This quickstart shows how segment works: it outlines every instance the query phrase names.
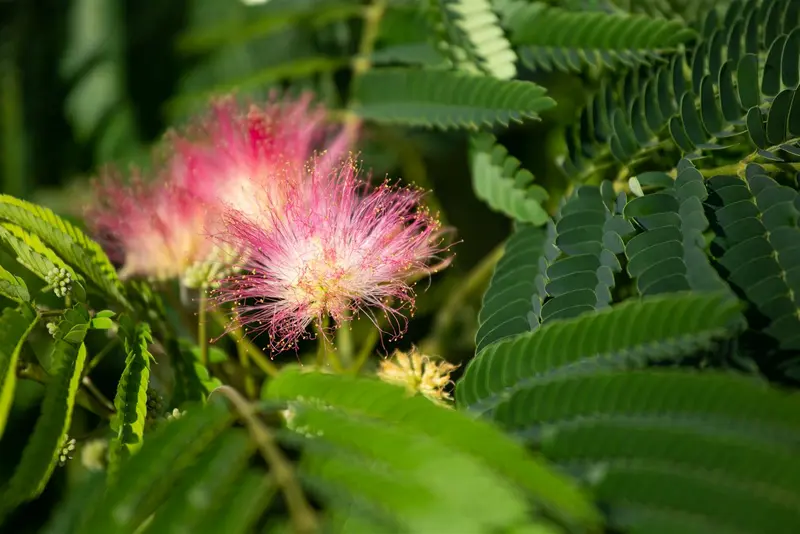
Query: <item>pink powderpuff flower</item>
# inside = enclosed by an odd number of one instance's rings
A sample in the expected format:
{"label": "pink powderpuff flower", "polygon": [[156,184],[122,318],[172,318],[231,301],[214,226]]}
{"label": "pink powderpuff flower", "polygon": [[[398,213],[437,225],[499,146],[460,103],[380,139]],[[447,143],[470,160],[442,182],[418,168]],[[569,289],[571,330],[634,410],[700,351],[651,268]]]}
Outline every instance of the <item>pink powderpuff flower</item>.
{"label": "pink powderpuff flower", "polygon": [[347,312],[365,311],[376,322],[372,309],[385,312],[398,336],[407,322],[399,311],[407,306],[413,309],[414,293],[410,285],[412,277],[433,273],[447,265],[450,259],[439,260],[438,255],[446,250],[442,245],[442,231],[437,220],[419,205],[423,194],[417,189],[391,187],[386,182],[375,188],[360,179],[354,162],[350,158],[334,170],[311,164],[305,181],[306,187],[290,185],[283,201],[284,209],[278,212],[267,209],[260,215],[268,219],[266,226],[231,211],[226,218],[228,238],[235,247],[249,251],[243,266],[244,273],[224,279],[213,297],[217,304],[236,303],[235,322],[255,334],[268,333],[272,351],[277,352],[296,345],[311,323],[324,324],[323,319],[330,315],[339,325]]}
{"label": "pink powderpuff flower", "polygon": [[[265,223],[265,205],[279,210],[287,176],[293,175],[295,179],[302,179],[304,163],[310,159],[316,146],[327,146],[326,152],[320,158],[320,165],[332,166],[348,153],[355,139],[355,131],[342,130],[337,134],[325,124],[326,112],[324,107],[311,105],[312,95],[307,93],[296,99],[278,99],[274,94],[265,106],[252,105],[247,113],[242,113],[233,98],[229,97],[218,100],[212,104],[210,113],[192,127],[189,135],[173,134],[172,141],[176,157],[183,161],[174,179],[208,203],[226,209],[232,209],[251,219],[261,218],[261,223]],[[281,180],[273,179],[277,175],[283,176]]]}
{"label": "pink powderpuff flower", "polygon": [[136,276],[162,280],[185,277],[194,266],[205,261],[212,256],[216,243],[204,232],[208,219],[208,211],[203,202],[189,191],[167,180],[165,176],[159,176],[160,180],[144,181],[138,171],[134,171],[130,182],[126,183],[121,175],[113,170],[107,170],[95,184],[95,202],[86,209],[86,218],[88,226],[113,261],[121,264],[120,277],[125,278]]}

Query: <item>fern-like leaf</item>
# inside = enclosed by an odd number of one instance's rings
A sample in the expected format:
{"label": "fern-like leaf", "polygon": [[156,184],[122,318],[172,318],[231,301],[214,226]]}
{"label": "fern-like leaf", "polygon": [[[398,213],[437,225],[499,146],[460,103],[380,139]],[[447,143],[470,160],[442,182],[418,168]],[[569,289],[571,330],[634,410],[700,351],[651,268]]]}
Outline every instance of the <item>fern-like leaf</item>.
{"label": "fern-like leaf", "polygon": [[31,331],[37,324],[39,317],[30,306],[24,304],[18,309],[8,308],[4,309],[0,318],[0,437],[3,436],[8,416],[14,397],[17,375],[17,367],[21,350]]}
{"label": "fern-like leaf", "polygon": [[647,370],[643,371],[602,372],[583,376],[570,376],[518,390],[495,410],[492,416],[510,431],[540,445],[544,453],[589,482],[600,499],[608,505],[612,527],[639,530],[678,528],[680,532],[712,531],[758,533],[763,531],[792,533],[800,520],[800,462],[795,455],[800,439],[800,398],[770,389],[751,379],[729,374]]}
{"label": "fern-like leaf", "polygon": [[[422,397],[407,398],[399,388],[381,381],[360,379],[319,373],[307,373],[296,370],[287,370],[266,384],[264,394],[266,398],[290,399],[301,398],[308,402],[318,402],[363,417],[375,418],[387,424],[397,425],[409,432],[423,433],[457,450],[480,459],[493,469],[512,480],[552,512],[572,523],[590,524],[597,520],[595,510],[589,506],[580,492],[567,481],[540,464],[523,449],[488,425],[470,419],[456,412],[440,408]],[[400,420],[395,417],[401,408],[406,415]]]}
{"label": "fern-like leaf", "polygon": [[[170,422],[154,432],[137,454],[131,456],[121,465],[115,482],[107,479],[102,483],[92,479],[86,482],[87,486],[93,485],[99,489],[94,491],[86,487],[78,487],[76,492],[65,502],[44,531],[50,534],[65,532],[110,532],[131,534],[141,527],[143,522],[160,507],[171,492],[175,483],[188,473],[186,468],[194,464],[203,452],[214,450],[212,444],[232,422],[232,416],[223,402],[213,402],[203,407],[197,406],[178,419]],[[206,459],[213,455],[207,452]]]}
{"label": "fern-like leaf", "polygon": [[633,199],[625,206],[624,213],[626,217],[636,222],[644,231],[626,242],[625,251],[628,260],[627,271],[635,280],[640,294],[645,295],[684,290],[711,291],[726,290],[726,286],[712,266],[707,255],[704,235],[709,225],[704,213],[703,202],[708,196],[701,173],[690,162],[683,160],[677,178],[674,182],[668,175],[659,173],[648,173],[640,178],[653,181],[665,187],[654,193]]}
{"label": "fern-like leaf", "polygon": [[695,36],[695,32],[680,22],[638,15],[614,14],[597,11],[575,11],[545,6],[541,3],[532,3],[516,11],[513,19],[509,19],[513,43],[522,47],[520,54],[523,61],[533,68],[579,71],[586,65],[616,67],[620,65],[631,66],[642,63],[648,64],[661,58],[663,53],[672,51]]}
{"label": "fern-like leaf", "polygon": [[[153,532],[172,532],[179,529],[196,530],[204,530],[206,515],[211,513],[218,505],[219,500],[228,492],[234,490],[234,486],[256,448],[243,430],[227,432],[210,444],[209,448],[201,454],[196,465],[176,484],[169,497],[155,515],[154,519],[149,528]],[[195,498],[199,494],[205,495],[203,499]]]}
{"label": "fern-like leaf", "polygon": [[431,13],[431,19],[441,38],[439,44],[448,54],[458,67],[468,63],[485,73],[500,79],[513,79],[516,75],[516,56],[504,34],[503,30],[489,0],[430,0],[428,9]]}
{"label": "fern-like leaf", "polygon": [[527,225],[519,227],[506,244],[504,253],[496,268],[484,297],[478,319],[479,326],[476,335],[476,354],[492,344],[503,339],[534,330],[539,327],[542,302],[546,298],[545,285],[545,276],[547,265],[559,253],[554,245],[555,227],[551,222],[546,229]]}
{"label": "fern-like leaf", "polygon": [[223,532],[227,534],[245,534],[251,532],[253,527],[277,491],[276,483],[269,477],[264,476],[263,472],[252,469],[243,473],[241,477],[232,485],[227,494],[222,497],[220,503],[206,516],[206,520],[201,523],[209,532]]}
{"label": "fern-like leaf", "polygon": [[373,69],[355,80],[353,112],[367,119],[382,122],[416,126],[437,127],[442,129],[463,128],[475,130],[480,127],[538,118],[538,113],[554,106],[554,101],[545,95],[545,89],[531,82],[519,81],[507,81],[441,70],[392,69]]}
{"label": "fern-like leaf", "polygon": [[615,195],[609,183],[605,182],[602,188],[587,186],[580,187],[569,197],[561,208],[557,218],[555,243],[561,254],[547,268],[546,292],[549,297],[541,308],[541,323],[557,319],[573,317],[582,313],[607,307],[612,301],[611,290],[615,284],[614,274],[621,271],[621,265],[617,256],[624,252],[623,238],[633,233],[633,226],[618,213],[622,198]]}
{"label": "fern-like leaf", "polygon": [[732,176],[715,176],[707,181],[710,194],[708,201],[713,225],[718,234],[717,243],[723,251],[718,260],[728,281],[753,304],[755,313],[750,315],[751,328],[762,331],[775,340],[782,350],[800,350],[800,311],[796,296],[800,294],[800,280],[794,274],[800,266],[800,258],[797,254],[800,237],[800,198],[796,190],[780,185],[767,175],[761,166],[748,165],[744,179]]}
{"label": "fern-like leaf", "polygon": [[35,235],[56,252],[63,260],[76,268],[108,295],[127,307],[127,301],[121,292],[122,286],[117,276],[116,271],[106,255],[98,244],[87,237],[83,232],[48,209],[7,195],[0,195],[0,218],[8,221]]}
{"label": "fern-like leaf", "polygon": [[10,299],[21,303],[30,301],[30,295],[27,286],[21,278],[14,275],[1,266],[0,267],[0,295],[4,296]]}
{"label": "fern-like leaf", "polygon": [[780,0],[765,0],[759,7],[759,2],[733,3],[724,18],[711,11],[704,24],[703,38],[690,49],[674,55],[669,63],[631,70],[623,80],[607,82],[581,113],[580,118],[567,134],[569,156],[564,167],[571,174],[590,175],[611,156],[619,163],[627,165],[649,158],[651,149],[665,139],[675,152],[693,158],[706,152],[728,149],[739,157],[745,134],[754,154],[769,160],[782,160],[785,155],[800,154],[800,122],[789,119],[800,115],[800,70],[796,67],[800,61],[800,11],[791,7],[793,3]]}
{"label": "fern-like leaf", "polygon": [[537,330],[490,346],[471,361],[463,377],[457,385],[456,396],[459,406],[480,412],[487,412],[518,390],[576,375],[590,374],[599,368],[635,367],[656,361],[674,361],[711,347],[714,340],[730,336],[740,328],[740,303],[726,292],[699,294],[673,294],[626,302],[598,312],[567,320],[550,322]]}
{"label": "fern-like leaf", "polygon": [[0,507],[0,517],[19,504],[35,497],[42,492],[58,462],[60,453],[71,422],[73,409],[86,357],[86,349],[83,340],[88,324],[88,313],[84,308],[76,307],[67,313],[70,317],[61,322],[85,320],[83,329],[70,329],[70,333],[57,335],[52,354],[53,363],[49,382],[42,405],[41,413],[19,463],[11,479],[3,491],[3,496]]}
{"label": "fern-like leaf", "polygon": [[473,187],[477,197],[484,201],[494,210],[502,213],[520,222],[542,226],[550,217],[541,204],[549,198],[546,190],[532,183],[534,178],[530,172],[520,168],[520,161],[509,155],[506,149],[496,142],[496,138],[487,132],[472,136],[471,157],[471,171]]}
{"label": "fern-like leaf", "polygon": [[55,268],[66,270],[75,281],[84,279],[60,258],[36,236],[27,232],[20,227],[9,223],[0,223],[0,237],[17,256],[17,261],[32,273],[41,279],[46,280],[50,271]]}
{"label": "fern-like leaf", "polygon": [[137,451],[142,445],[147,409],[147,392],[150,374],[150,361],[152,357],[147,346],[152,342],[149,325],[144,322],[137,325],[126,324],[127,328],[134,331],[126,332],[124,343],[127,355],[125,368],[119,382],[114,402],[116,414],[111,426],[117,433],[109,445],[109,474],[116,474],[122,459]]}
{"label": "fern-like leaf", "polygon": [[509,528],[513,525],[529,524],[527,506],[515,488],[484,465],[465,454],[423,434],[383,422],[354,417],[346,412],[296,399],[290,404],[288,426],[300,435],[316,437],[303,440],[304,450],[298,471],[309,482],[311,489],[324,498],[330,507],[347,511],[348,515],[364,515],[382,526],[381,531],[400,529],[412,532],[433,532],[447,528],[455,532],[472,533],[486,533]]}

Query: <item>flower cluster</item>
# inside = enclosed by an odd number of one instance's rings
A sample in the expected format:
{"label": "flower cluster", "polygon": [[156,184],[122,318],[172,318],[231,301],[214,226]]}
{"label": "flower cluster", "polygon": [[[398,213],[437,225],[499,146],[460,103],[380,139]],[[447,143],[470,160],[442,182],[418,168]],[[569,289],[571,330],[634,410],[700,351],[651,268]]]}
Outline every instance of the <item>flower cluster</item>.
{"label": "flower cluster", "polygon": [[266,224],[246,218],[228,217],[226,234],[234,247],[249,251],[243,274],[228,278],[215,295],[218,302],[234,302],[238,305],[239,321],[256,333],[267,332],[273,351],[280,351],[296,343],[313,321],[320,323],[329,315],[339,324],[349,312],[381,310],[391,319],[404,320],[398,309],[413,305],[413,294],[409,281],[413,276],[433,272],[446,264],[447,260],[431,265],[441,250],[440,228],[436,219],[420,207],[421,192],[414,189],[392,187],[385,183],[373,188],[359,178],[357,167],[352,160],[347,160],[330,173],[325,166],[310,165],[302,182],[294,182],[291,176],[283,176],[288,191],[281,208],[265,211]]}
{"label": "flower cluster", "polygon": [[393,358],[382,360],[378,375],[383,381],[403,386],[412,394],[420,393],[429,399],[443,405],[453,397],[444,389],[453,382],[449,375],[459,367],[444,361],[436,362],[414,349],[409,353],[396,351]]}
{"label": "flower cluster", "polygon": [[[253,106],[246,112],[241,112],[232,98],[215,101],[209,114],[180,132],[169,132],[159,150],[150,179],[144,179],[141,172],[135,170],[129,180],[114,170],[108,170],[95,186],[95,199],[86,214],[89,225],[112,259],[122,265],[121,277],[145,277],[157,280],[179,279],[188,287],[197,287],[229,274],[224,267],[233,261],[235,251],[219,248],[213,236],[220,231],[223,213],[231,209],[254,218],[261,213],[264,205],[275,204],[279,185],[273,178],[277,172],[286,173],[293,168],[297,174],[329,130],[324,124],[325,112],[324,108],[310,106],[310,95],[294,101],[272,100],[262,107]],[[351,135],[340,133],[329,147],[325,160],[333,162],[350,148]]]}
{"label": "flower cluster", "polygon": [[[443,250],[439,222],[421,206],[422,191],[384,184],[373,186],[363,179],[352,157],[346,158],[354,137],[347,128],[325,142],[324,109],[311,107],[309,96],[290,102],[274,101],[241,113],[231,100],[216,101],[209,114],[184,131],[168,134],[166,157],[156,172],[156,180],[146,181],[137,176],[126,186],[117,175],[108,174],[98,190],[98,200],[89,211],[89,223],[114,260],[122,264],[121,277],[140,276],[158,279],[180,279],[185,287],[215,286],[214,302],[219,305],[235,304],[235,319],[230,328],[243,326],[253,334],[268,333],[275,353],[295,345],[313,322],[326,325],[329,316],[338,324],[352,313],[365,311],[376,324],[375,311],[385,313],[395,334],[403,332],[406,320],[399,310],[414,307],[413,281],[443,267],[449,260],[437,257]],[[313,150],[320,145],[327,149],[317,154]]]}

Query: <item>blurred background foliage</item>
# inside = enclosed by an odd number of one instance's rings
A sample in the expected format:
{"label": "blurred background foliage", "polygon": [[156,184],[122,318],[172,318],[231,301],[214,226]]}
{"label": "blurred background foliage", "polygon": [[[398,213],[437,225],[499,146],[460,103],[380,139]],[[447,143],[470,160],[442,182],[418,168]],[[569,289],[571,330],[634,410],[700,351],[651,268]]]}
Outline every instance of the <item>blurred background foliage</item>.
{"label": "blurred background foliage", "polygon": [[[90,191],[90,178],[104,165],[146,164],[151,147],[169,127],[184,125],[194,113],[202,110],[209,97],[234,91],[241,99],[262,99],[275,89],[296,92],[311,89],[332,109],[342,108],[350,89],[350,65],[356,53],[366,5],[350,0],[271,0],[267,1],[197,0],[157,1],[57,0],[5,0],[0,3],[2,106],[2,192],[47,205],[62,215],[79,219],[81,207]],[[447,133],[367,124],[359,148],[365,167],[379,177],[387,174],[435,191],[428,199],[444,220],[458,231],[455,265],[421,296],[416,321],[403,341],[414,344],[430,327],[430,312],[450,289],[463,283],[463,276],[507,236],[511,222],[479,201],[471,190],[467,155],[468,135],[462,132]],[[545,113],[541,122],[515,126],[502,133],[500,140],[556,199],[567,183],[555,163],[563,145],[562,126],[570,121],[592,83],[592,75],[574,76],[558,73],[537,73],[535,80],[559,96],[557,108]],[[429,42],[432,30],[414,2],[394,2],[381,21],[373,62],[387,65],[398,61],[434,65],[445,60]],[[452,361],[470,356],[482,286],[477,288],[450,321]],[[533,72],[521,71],[521,79],[534,79]]]}

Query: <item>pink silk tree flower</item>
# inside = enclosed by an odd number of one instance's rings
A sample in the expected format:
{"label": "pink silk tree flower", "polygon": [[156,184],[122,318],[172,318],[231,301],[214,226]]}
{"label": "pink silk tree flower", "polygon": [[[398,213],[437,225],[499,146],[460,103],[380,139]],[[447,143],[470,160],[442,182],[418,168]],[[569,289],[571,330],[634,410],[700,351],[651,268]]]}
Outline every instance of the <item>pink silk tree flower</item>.
{"label": "pink silk tree flower", "polygon": [[[232,209],[251,219],[261,218],[262,225],[268,219],[264,217],[266,205],[280,210],[280,200],[285,196],[280,190],[286,186],[286,176],[292,172],[298,179],[304,174],[303,166],[314,154],[315,147],[327,146],[319,164],[332,166],[348,153],[354,141],[355,133],[343,130],[334,136],[334,130],[325,124],[326,108],[311,105],[312,94],[305,94],[297,99],[279,99],[274,96],[263,106],[252,105],[247,113],[240,111],[235,101],[229,97],[213,102],[210,113],[190,129],[186,135],[178,134],[172,136],[176,157],[183,160],[182,173],[175,179],[210,204],[217,204],[223,209]],[[283,176],[281,180],[273,179],[277,175]]]}
{"label": "pink silk tree flower", "polygon": [[206,232],[209,211],[201,200],[186,189],[179,187],[165,179],[145,182],[136,171],[129,183],[125,183],[120,174],[109,170],[95,186],[95,201],[86,211],[87,225],[114,262],[122,264],[120,274],[121,278],[144,277],[156,280],[180,278],[187,287],[196,286],[191,281],[193,270],[214,258],[216,244]]}
{"label": "pink silk tree flower", "polygon": [[289,187],[282,211],[265,210],[266,225],[231,212],[226,216],[227,236],[235,247],[249,251],[242,266],[244,274],[228,277],[214,294],[216,304],[236,303],[235,326],[242,325],[254,334],[268,333],[272,351],[278,352],[296,345],[312,323],[322,325],[329,315],[339,325],[348,312],[366,312],[375,323],[374,310],[385,312],[398,336],[407,322],[399,311],[414,304],[414,293],[410,284],[413,278],[436,272],[450,262],[437,257],[447,249],[442,246],[442,231],[437,220],[420,206],[421,192],[414,189],[392,187],[385,183],[374,188],[360,179],[353,160],[347,160],[331,171],[327,165],[311,165],[305,181]]}

